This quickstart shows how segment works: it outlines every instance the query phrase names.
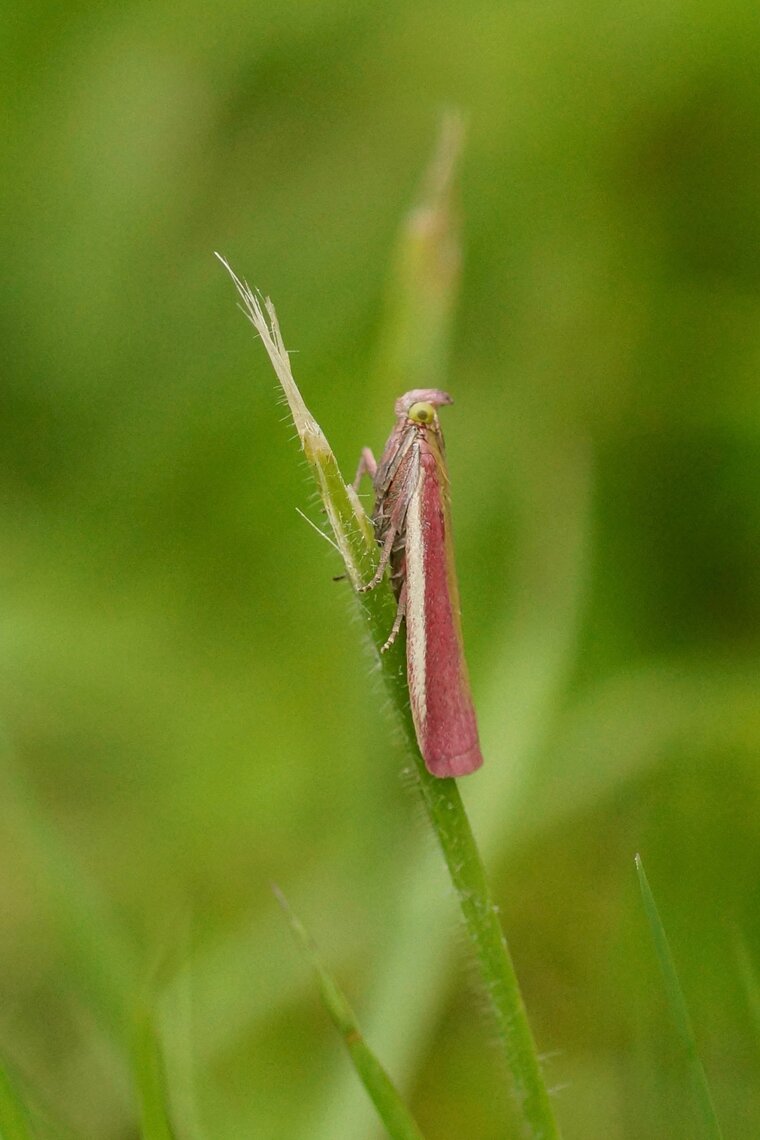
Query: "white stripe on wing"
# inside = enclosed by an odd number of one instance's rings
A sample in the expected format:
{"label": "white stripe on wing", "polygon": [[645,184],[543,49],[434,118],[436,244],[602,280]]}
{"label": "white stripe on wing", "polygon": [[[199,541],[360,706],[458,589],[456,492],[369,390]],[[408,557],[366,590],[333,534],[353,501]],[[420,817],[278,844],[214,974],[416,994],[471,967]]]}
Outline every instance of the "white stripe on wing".
{"label": "white stripe on wing", "polygon": [[407,655],[412,710],[418,733],[422,737],[427,713],[426,686],[426,628],[425,605],[425,571],[421,511],[421,486],[425,472],[420,468],[416,483],[409,500],[406,519],[406,545],[405,549],[407,593],[406,597]]}

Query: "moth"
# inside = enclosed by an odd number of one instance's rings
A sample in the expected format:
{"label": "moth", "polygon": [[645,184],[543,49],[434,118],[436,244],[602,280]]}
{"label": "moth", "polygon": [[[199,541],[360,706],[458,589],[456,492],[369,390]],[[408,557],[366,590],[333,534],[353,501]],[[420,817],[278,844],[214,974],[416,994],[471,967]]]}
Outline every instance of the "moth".
{"label": "moth", "polygon": [[419,747],[428,770],[436,777],[460,777],[479,769],[482,757],[463,648],[458,587],[454,564],[449,497],[449,481],[437,408],[454,402],[447,393],[437,389],[412,389],[395,402],[396,422],[378,464],[370,448],[363,450],[354,484],[356,489],[365,473],[372,478],[375,498],[372,520],[381,553],[376,573],[360,590],[377,588],[390,567],[390,581],[398,603],[395,619],[382,651],[386,651],[396,639],[403,620],[406,624],[406,652],[410,703]]}

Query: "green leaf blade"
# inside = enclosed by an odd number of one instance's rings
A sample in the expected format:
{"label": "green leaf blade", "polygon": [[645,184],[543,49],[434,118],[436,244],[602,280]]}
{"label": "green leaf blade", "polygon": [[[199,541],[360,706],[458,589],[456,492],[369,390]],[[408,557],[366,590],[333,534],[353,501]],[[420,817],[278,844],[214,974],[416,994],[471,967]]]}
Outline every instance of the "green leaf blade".
{"label": "green leaf blade", "polygon": [[313,940],[279,889],[274,887],[274,893],[285,913],[293,933],[315,972],[323,1002],[331,1019],[342,1038],[355,1069],[389,1135],[394,1140],[424,1140],[422,1133],[387,1072],[369,1047],[360,1030],[354,1013],[345,995],[334,978],[324,965]]}
{"label": "green leaf blade", "polygon": [[698,1103],[700,1121],[703,1134],[709,1140],[722,1140],[722,1135],[704,1068],[698,1053],[692,1024],[672,953],[643,865],[641,856],[636,854],[635,863],[645,911],[663,979],[672,1021],[688,1067]]}

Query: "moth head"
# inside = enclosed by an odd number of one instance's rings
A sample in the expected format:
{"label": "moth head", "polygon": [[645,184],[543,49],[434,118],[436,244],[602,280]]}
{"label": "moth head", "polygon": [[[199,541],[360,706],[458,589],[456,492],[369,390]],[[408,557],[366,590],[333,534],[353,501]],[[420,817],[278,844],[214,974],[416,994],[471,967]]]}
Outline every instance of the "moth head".
{"label": "moth head", "polygon": [[434,424],[437,417],[437,410],[439,406],[451,404],[453,399],[447,393],[437,389],[415,389],[406,393],[396,401],[395,410],[397,416],[403,416],[407,421],[424,426]]}

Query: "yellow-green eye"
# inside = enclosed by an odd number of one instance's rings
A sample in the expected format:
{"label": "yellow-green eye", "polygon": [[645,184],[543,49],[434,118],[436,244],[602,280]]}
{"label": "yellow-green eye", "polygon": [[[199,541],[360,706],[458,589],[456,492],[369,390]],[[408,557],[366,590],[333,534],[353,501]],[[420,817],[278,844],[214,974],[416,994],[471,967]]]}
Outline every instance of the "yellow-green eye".
{"label": "yellow-green eye", "polygon": [[430,423],[434,420],[435,414],[435,410],[433,405],[427,402],[417,402],[411,406],[407,414],[407,418],[415,423],[426,424]]}

